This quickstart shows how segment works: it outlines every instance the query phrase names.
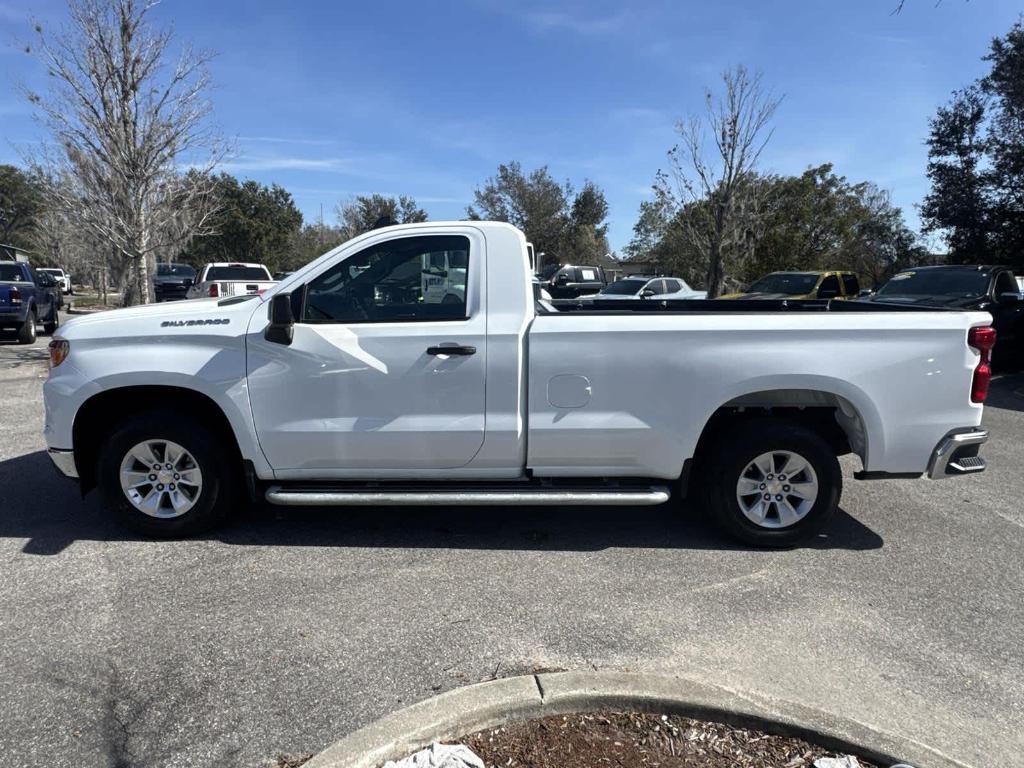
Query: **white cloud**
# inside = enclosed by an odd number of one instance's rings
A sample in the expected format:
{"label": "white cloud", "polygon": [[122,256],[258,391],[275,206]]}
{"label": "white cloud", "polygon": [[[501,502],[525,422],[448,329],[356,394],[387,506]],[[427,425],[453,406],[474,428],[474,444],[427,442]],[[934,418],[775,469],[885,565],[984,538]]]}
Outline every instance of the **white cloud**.
{"label": "white cloud", "polygon": [[292,170],[309,171],[336,171],[343,170],[346,164],[344,160],[340,158],[269,157],[241,156],[242,157],[220,163],[217,169],[233,172],[257,171]]}
{"label": "white cloud", "polygon": [[541,31],[560,30],[567,30],[585,36],[605,35],[621,31],[623,23],[627,20],[624,12],[609,16],[593,17],[587,17],[581,14],[560,11],[544,10],[537,10],[524,12],[522,17],[528,24]]}

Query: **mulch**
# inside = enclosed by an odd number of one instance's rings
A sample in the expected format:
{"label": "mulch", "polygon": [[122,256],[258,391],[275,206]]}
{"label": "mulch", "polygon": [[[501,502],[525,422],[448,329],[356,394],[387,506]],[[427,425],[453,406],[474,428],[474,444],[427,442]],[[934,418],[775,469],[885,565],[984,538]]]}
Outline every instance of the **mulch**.
{"label": "mulch", "polygon": [[[604,712],[548,717],[481,731],[459,740],[482,758],[488,768],[588,768],[602,766],[618,768],[811,768],[817,758],[840,756],[797,738],[778,736],[680,716]],[[873,764],[860,759],[863,768],[877,768]]]}

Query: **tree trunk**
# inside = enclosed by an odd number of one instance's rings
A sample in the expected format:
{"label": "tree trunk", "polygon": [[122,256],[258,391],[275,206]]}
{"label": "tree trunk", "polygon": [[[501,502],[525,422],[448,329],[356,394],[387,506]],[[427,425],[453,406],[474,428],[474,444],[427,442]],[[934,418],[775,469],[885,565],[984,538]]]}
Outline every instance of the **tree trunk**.
{"label": "tree trunk", "polygon": [[707,295],[707,299],[713,299],[720,295],[722,289],[723,277],[721,244],[715,237],[710,244],[709,251],[709,261],[706,279]]}

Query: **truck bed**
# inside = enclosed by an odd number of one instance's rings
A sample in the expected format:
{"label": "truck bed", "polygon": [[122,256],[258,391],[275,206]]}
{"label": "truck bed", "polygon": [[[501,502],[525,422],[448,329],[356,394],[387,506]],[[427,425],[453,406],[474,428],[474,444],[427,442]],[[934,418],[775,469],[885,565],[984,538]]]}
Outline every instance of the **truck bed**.
{"label": "truck bed", "polygon": [[635,313],[698,314],[747,314],[789,312],[794,313],[815,312],[838,313],[920,312],[952,312],[963,311],[956,308],[889,304],[884,305],[874,302],[847,300],[711,299],[651,300],[647,299],[627,300],[594,300],[562,299],[549,302],[557,311],[553,312],[538,308],[538,314],[553,316],[572,314],[610,315]]}

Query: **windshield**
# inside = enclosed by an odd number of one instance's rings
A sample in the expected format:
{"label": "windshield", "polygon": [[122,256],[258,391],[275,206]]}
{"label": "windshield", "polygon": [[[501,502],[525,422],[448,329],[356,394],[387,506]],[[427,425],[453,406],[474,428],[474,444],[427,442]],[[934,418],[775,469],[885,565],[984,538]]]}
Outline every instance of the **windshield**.
{"label": "windshield", "polygon": [[894,276],[878,291],[878,295],[897,296],[930,296],[973,297],[984,295],[988,291],[990,272],[975,269],[965,268],[963,269],[934,269],[904,272]]}
{"label": "windshield", "polygon": [[39,268],[35,271],[42,272],[63,277],[63,270],[54,268]]}
{"label": "windshield", "polygon": [[222,266],[210,267],[205,276],[205,281],[270,281],[271,277],[264,266],[254,266],[232,265],[230,266]]}
{"label": "windshield", "polygon": [[173,276],[191,278],[195,278],[195,271],[190,265],[174,264],[169,264],[163,263],[157,265],[157,275],[162,276]]}
{"label": "windshield", "polygon": [[647,280],[640,280],[624,279],[609,285],[599,292],[607,295],[631,295],[636,293],[646,284]]}
{"label": "windshield", "polygon": [[810,293],[820,277],[816,274],[784,273],[774,273],[766,276],[754,283],[749,289],[748,293],[774,293],[788,295],[798,295]]}

